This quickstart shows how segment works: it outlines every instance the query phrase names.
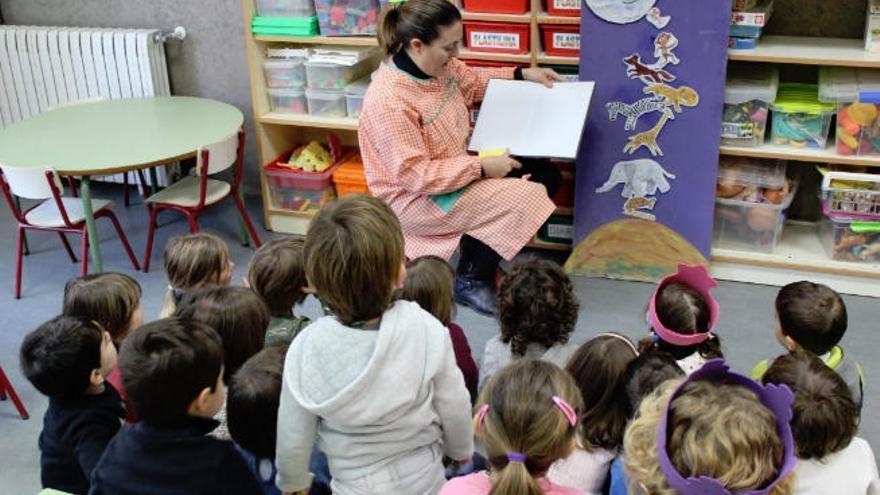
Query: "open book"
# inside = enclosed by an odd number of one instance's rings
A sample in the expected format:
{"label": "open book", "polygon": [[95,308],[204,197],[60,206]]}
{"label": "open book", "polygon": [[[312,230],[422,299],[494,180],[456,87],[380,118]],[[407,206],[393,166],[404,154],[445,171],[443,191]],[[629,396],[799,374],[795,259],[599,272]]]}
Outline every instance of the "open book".
{"label": "open book", "polygon": [[489,84],[468,149],[473,152],[507,148],[513,156],[576,159],[595,83],[591,82],[574,82],[556,83],[552,89],[533,82],[492,79]]}

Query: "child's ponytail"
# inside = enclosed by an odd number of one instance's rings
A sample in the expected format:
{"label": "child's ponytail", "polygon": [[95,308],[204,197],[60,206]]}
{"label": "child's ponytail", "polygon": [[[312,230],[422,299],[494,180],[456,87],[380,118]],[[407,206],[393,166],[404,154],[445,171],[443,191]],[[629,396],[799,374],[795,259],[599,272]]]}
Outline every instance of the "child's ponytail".
{"label": "child's ponytail", "polygon": [[507,465],[495,471],[495,481],[488,495],[543,495],[542,491],[529,471],[524,461],[513,461],[508,459]]}

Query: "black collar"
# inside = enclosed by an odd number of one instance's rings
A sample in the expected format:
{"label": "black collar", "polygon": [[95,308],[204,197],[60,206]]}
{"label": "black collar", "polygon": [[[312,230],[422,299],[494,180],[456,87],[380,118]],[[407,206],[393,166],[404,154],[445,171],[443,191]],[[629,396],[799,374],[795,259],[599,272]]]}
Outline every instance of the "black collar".
{"label": "black collar", "polygon": [[421,70],[408,54],[404,48],[401,48],[393,57],[393,61],[396,67],[417,79],[424,80],[432,79],[432,77]]}

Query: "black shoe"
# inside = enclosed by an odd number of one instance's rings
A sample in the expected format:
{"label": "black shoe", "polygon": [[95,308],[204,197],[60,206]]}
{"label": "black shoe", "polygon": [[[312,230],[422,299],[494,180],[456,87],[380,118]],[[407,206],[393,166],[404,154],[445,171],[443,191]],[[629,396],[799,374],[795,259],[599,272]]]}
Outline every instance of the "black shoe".
{"label": "black shoe", "polygon": [[456,277],[454,289],[454,298],[457,303],[465,305],[484,315],[493,316],[496,314],[497,306],[497,299],[496,292],[493,284],[483,281],[473,279],[459,275]]}

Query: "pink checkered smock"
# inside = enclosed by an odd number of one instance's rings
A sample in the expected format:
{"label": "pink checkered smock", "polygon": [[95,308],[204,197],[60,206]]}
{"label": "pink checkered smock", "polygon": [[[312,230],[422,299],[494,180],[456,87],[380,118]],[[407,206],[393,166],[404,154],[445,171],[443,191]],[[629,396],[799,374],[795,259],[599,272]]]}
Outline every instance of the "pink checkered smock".
{"label": "pink checkered smock", "polygon": [[406,255],[411,259],[423,255],[435,255],[448,259],[455,251],[462,235],[468,234],[488,245],[507,260],[511,259],[527,244],[555,209],[543,185],[517,178],[481,179],[480,159],[465,152],[469,135],[468,108],[483,98],[490,78],[513,79],[513,68],[475,70],[456,59],[450,59],[446,76],[425,80],[419,80],[396,68],[390,60],[383,63],[366,93],[359,128],[359,141],[368,184],[372,194],[388,203],[400,219],[405,240]]}

